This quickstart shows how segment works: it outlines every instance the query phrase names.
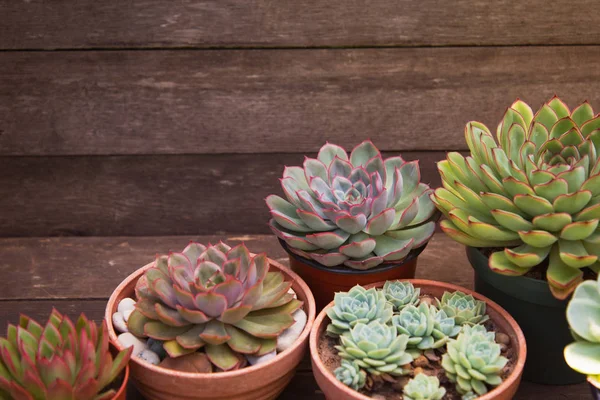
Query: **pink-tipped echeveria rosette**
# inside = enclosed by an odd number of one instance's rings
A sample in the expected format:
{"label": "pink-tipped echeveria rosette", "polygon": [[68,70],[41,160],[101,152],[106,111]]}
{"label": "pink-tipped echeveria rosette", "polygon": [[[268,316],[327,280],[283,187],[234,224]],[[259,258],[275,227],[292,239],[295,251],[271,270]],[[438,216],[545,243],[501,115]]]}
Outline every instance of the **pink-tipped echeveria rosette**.
{"label": "pink-tipped echeveria rosette", "polygon": [[554,296],[559,299],[566,299],[582,280],[586,269],[595,275],[600,269],[600,232],[598,228],[600,217],[600,165],[598,155],[600,143],[600,117],[595,114],[589,103],[584,102],[572,111],[557,97],[553,97],[534,114],[529,105],[517,99],[507,110],[497,130],[495,139],[487,126],[473,120],[466,125],[465,136],[471,154],[466,157],[456,152],[449,153],[447,159],[437,163],[443,186],[435,190],[432,200],[446,217],[441,223],[441,228],[453,239],[468,246],[480,248],[493,248],[488,264],[492,270],[504,275],[521,276],[538,266],[544,267],[545,277]]}
{"label": "pink-tipped echeveria rosette", "polygon": [[306,158],[302,167],[294,166],[285,168],[281,182],[285,198],[275,195],[268,196],[266,200],[272,216],[269,225],[277,237],[286,243],[290,251],[304,258],[311,259],[327,267],[344,266],[359,270],[367,270],[384,263],[401,261],[413,250],[424,246],[433,235],[438,214],[430,198],[431,189],[427,184],[420,182],[420,171],[418,161],[407,162],[400,155],[385,159],[371,141],[363,141],[348,154],[341,146],[328,143],[321,148],[316,158]]}

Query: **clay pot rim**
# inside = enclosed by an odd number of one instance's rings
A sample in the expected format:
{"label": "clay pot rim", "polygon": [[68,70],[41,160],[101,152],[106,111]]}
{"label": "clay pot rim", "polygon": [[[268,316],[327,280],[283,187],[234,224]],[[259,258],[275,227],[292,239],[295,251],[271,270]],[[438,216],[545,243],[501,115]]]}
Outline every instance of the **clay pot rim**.
{"label": "clay pot rim", "polygon": [[429,240],[420,247],[412,249],[407,256],[400,260],[391,261],[385,262],[373,268],[362,270],[354,269],[344,266],[338,266],[328,267],[314,260],[303,257],[291,251],[288,244],[283,239],[277,238],[281,246],[289,256],[297,259],[301,262],[311,267],[321,271],[333,274],[352,275],[374,274],[384,272],[401,266],[417,258],[422,253],[429,242]]}
{"label": "clay pot rim", "polygon": [[[194,373],[177,371],[161,367],[141,361],[132,355],[130,362],[137,364],[137,366],[151,370],[156,373],[182,378],[199,378],[215,380],[228,380],[249,373],[255,372],[269,367],[277,363],[292,354],[292,350],[303,345],[310,333],[315,319],[316,311],[316,306],[314,298],[307,284],[295,273],[286,267],[272,259],[268,258],[269,265],[279,270],[288,276],[290,280],[298,285],[306,298],[304,302],[303,308],[307,315],[307,321],[303,330],[292,346],[285,350],[269,361],[237,370],[228,372],[210,373]],[[112,310],[117,308],[116,300],[119,294],[133,281],[137,281],[145,271],[153,266],[154,262],[150,262],[132,273],[120,283],[110,296],[105,311],[105,319],[107,323],[110,341],[117,349],[121,350],[124,348],[117,342],[117,336],[112,323]],[[252,252],[250,256],[256,256]]]}
{"label": "clay pot rim", "polygon": [[125,399],[125,393],[127,389],[128,381],[129,381],[130,373],[129,362],[124,369],[124,374],[122,383],[119,389],[115,395],[114,394],[113,400],[119,399],[121,398]]}
{"label": "clay pot rim", "polygon": [[[519,326],[512,316],[495,302],[480,294],[457,285],[436,281],[421,279],[407,279],[401,281],[407,281],[418,287],[430,286],[442,288],[449,291],[454,291],[459,290],[467,294],[473,295],[476,299],[486,301],[486,306],[495,310],[500,316],[506,320],[514,331],[518,339],[519,345],[519,351],[516,364],[514,369],[510,376],[499,385],[484,395],[477,398],[479,400],[493,400],[497,394],[503,391],[514,384],[522,375],[523,370],[526,358],[526,343],[524,335]],[[331,301],[319,314],[314,322],[309,339],[309,344],[310,354],[312,362],[336,388],[350,399],[363,400],[370,400],[371,398],[352,389],[337,380],[333,374],[326,367],[321,360],[317,349],[320,328],[327,317],[326,310],[333,306],[334,301]],[[367,288],[376,287],[382,287],[385,282],[378,282],[364,286]]]}

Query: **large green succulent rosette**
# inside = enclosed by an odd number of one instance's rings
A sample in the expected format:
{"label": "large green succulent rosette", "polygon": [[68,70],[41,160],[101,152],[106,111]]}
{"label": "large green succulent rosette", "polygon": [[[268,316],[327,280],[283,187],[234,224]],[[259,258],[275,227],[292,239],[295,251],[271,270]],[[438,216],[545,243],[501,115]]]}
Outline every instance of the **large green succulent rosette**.
{"label": "large green succulent rosette", "polygon": [[475,247],[502,248],[493,252],[489,260],[490,269],[502,274],[517,276],[526,274],[530,269],[547,261],[548,265],[546,277],[552,292],[559,299],[565,299],[583,279],[583,268],[589,268],[597,273],[600,268],[600,234],[598,227],[600,216],[600,164],[598,160],[598,148],[600,144],[600,119],[586,101],[571,111],[559,98],[554,97],[540,108],[535,115],[527,104],[518,100],[509,107],[497,129],[496,139],[485,125],[474,121],[467,123],[465,134],[470,153],[466,158],[456,152],[449,153],[446,159],[437,164],[444,186],[435,190],[432,199],[438,208],[447,217],[440,225],[450,237],[463,244]]}
{"label": "large green succulent rosette", "polygon": [[343,265],[353,269],[366,270],[385,262],[399,261],[405,258],[412,249],[422,247],[433,235],[438,214],[429,197],[431,190],[428,185],[421,183],[418,161],[405,162],[400,156],[384,159],[378,149],[369,140],[358,145],[349,155],[342,147],[328,143],[321,148],[316,158],[306,158],[303,167],[286,167],[280,182],[286,199],[276,195],[269,195],[266,200],[271,212],[270,227],[277,237],[286,243],[290,251],[329,267]]}

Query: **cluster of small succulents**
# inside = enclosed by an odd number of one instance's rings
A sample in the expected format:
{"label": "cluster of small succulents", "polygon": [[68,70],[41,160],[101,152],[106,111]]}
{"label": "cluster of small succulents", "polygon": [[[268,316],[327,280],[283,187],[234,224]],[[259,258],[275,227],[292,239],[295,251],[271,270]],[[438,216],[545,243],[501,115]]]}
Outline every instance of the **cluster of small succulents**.
{"label": "cluster of small succulents", "polygon": [[497,142],[486,125],[473,121],[467,124],[464,134],[471,154],[467,158],[456,152],[449,153],[447,159],[437,164],[444,185],[433,192],[432,199],[446,218],[441,224],[442,229],[453,239],[468,246],[502,248],[491,255],[489,263],[491,269],[502,274],[519,276],[548,259],[546,278],[555,297],[562,299],[568,297],[583,278],[583,268],[587,267],[596,273],[600,270],[600,232],[598,228],[600,217],[600,116],[595,115],[591,106],[586,101],[571,111],[559,98],[554,97],[540,108],[535,115],[527,104],[518,100],[508,108],[497,130]]}
{"label": "cluster of small succulents", "polygon": [[116,391],[107,387],[116,380],[128,363],[131,353],[131,349],[121,351],[114,358],[109,350],[109,342],[106,321],[99,327],[82,314],[75,323],[54,309],[44,326],[25,316],[21,316],[19,326],[9,325],[6,338],[0,338],[0,399],[28,399],[43,400],[48,399],[81,400],[106,400],[114,397]]}
{"label": "cluster of small succulents", "polygon": [[[442,356],[440,365],[448,379],[465,399],[473,399],[502,382],[501,375],[507,360],[501,353],[501,346],[495,340],[495,332],[487,331],[483,323],[488,320],[485,303],[463,292],[445,292],[441,298],[420,297],[420,291],[409,282],[399,281],[387,281],[382,289],[373,288],[367,289],[357,285],[347,292],[336,293],[333,306],[326,311],[331,321],[326,331],[327,335],[337,339],[336,351],[343,364],[334,372],[337,379],[355,390],[363,389],[371,377],[386,375],[390,378],[414,373],[413,364],[425,355],[433,356],[439,361],[436,351]],[[403,388],[404,399],[423,400],[440,400],[446,392],[436,377],[429,377],[422,372],[417,374]]]}
{"label": "cluster of small succulents", "polygon": [[378,149],[369,140],[358,145],[349,155],[342,147],[328,143],[321,148],[316,159],[306,158],[303,167],[286,167],[280,182],[286,199],[276,195],[271,195],[265,199],[271,211],[270,227],[277,237],[284,241],[292,252],[330,267],[342,265],[355,269],[367,270],[385,262],[396,262],[405,258],[412,249],[423,247],[434,233],[438,213],[430,198],[431,188],[421,182],[418,161],[406,162],[400,156],[384,159]]}
{"label": "cluster of small succulents", "polygon": [[575,341],[565,347],[564,352],[565,359],[569,366],[576,371],[588,376],[588,381],[596,387],[600,388],[600,318],[598,317],[600,308],[600,277],[597,281],[587,280],[581,283],[575,290],[572,298],[567,307],[567,319]]}
{"label": "cluster of small succulents", "polygon": [[[242,244],[232,248],[223,243],[207,246],[192,242],[181,252],[157,257],[154,263],[137,282],[135,290],[137,300],[134,304],[135,309],[127,314],[126,333],[118,336],[123,345],[130,340],[142,341],[141,351],[133,355],[144,359],[151,341],[169,360],[202,351],[213,366],[213,370],[227,371],[241,368],[262,358],[270,358],[283,349],[282,337],[294,326],[293,331],[299,335],[306,322],[306,315],[301,308],[303,303],[297,299],[291,288],[292,282],[285,281],[283,273],[269,270],[269,265],[265,254],[251,255],[247,248]],[[157,357],[152,357],[152,363],[159,363]],[[303,321],[302,326],[296,326],[299,320]]]}

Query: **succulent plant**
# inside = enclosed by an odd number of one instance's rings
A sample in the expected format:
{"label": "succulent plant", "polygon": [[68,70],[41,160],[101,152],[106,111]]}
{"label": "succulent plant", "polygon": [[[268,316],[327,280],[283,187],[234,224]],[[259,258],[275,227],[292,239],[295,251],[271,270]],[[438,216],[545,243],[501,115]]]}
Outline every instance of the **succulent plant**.
{"label": "succulent plant", "polygon": [[414,378],[409,380],[407,384],[403,388],[403,400],[441,400],[444,396],[446,392],[445,388],[440,387],[440,382],[438,378],[434,376],[428,376],[423,373],[419,373]]}
{"label": "succulent plant", "polygon": [[306,158],[303,167],[286,167],[281,182],[287,200],[277,195],[269,195],[266,200],[272,215],[270,226],[274,233],[289,246],[290,251],[326,266],[344,265],[356,269],[369,269],[387,261],[398,261],[407,256],[411,249],[423,246],[434,233],[437,212],[429,197],[431,190],[428,185],[421,183],[418,161],[405,162],[401,157],[392,157],[384,160],[378,149],[368,140],[355,147],[349,156],[342,147],[328,143],[321,148],[316,159]]}
{"label": "succulent plant", "polygon": [[564,350],[565,360],[571,368],[580,373],[588,375],[589,380],[600,388],[600,320],[599,316],[600,304],[600,281],[587,280],[578,285],[567,307],[567,319],[576,341],[566,346]]}
{"label": "succulent plant", "polygon": [[437,300],[438,308],[444,311],[448,317],[454,317],[456,325],[462,325],[466,324],[471,325],[476,324],[480,324],[488,320],[489,318],[486,314],[486,306],[485,302],[477,300],[471,295],[468,295],[460,291],[456,291],[454,292],[445,292],[440,300]]}
{"label": "succulent plant", "polygon": [[367,324],[360,323],[356,324],[353,328],[340,336],[341,344],[334,347],[338,350],[338,355],[343,359],[354,361],[362,368],[374,375],[378,375],[385,373],[392,375],[406,375],[409,371],[401,367],[413,361],[413,357],[405,351],[408,343],[409,335],[397,334],[396,328],[374,320]]}
{"label": "succulent plant", "polygon": [[436,339],[441,339],[442,335],[444,337],[453,338],[457,336],[460,332],[462,328],[461,325],[457,324],[455,317],[449,317],[443,309],[439,310],[436,309],[434,317],[434,321],[435,321],[433,334]]}
{"label": "succulent plant", "polygon": [[456,339],[450,340],[447,344],[447,353],[443,355],[441,364],[451,382],[455,382],[457,391],[461,394],[466,394],[473,391],[480,396],[488,392],[488,386],[497,386],[502,382],[501,373],[508,360],[501,355],[500,345],[495,342],[495,332],[489,332],[481,325],[470,326],[466,324]]}
{"label": "succulent plant", "polygon": [[386,298],[393,306],[395,311],[399,311],[408,305],[418,305],[419,302],[420,288],[415,288],[411,282],[396,280],[398,281],[386,281],[383,287],[383,292]]}
{"label": "succulent plant", "polygon": [[366,382],[366,375],[365,371],[360,368],[356,361],[351,361],[343,359],[341,361],[341,366],[337,368],[334,372],[336,379],[344,384],[349,387],[357,391],[364,387]]}
{"label": "succulent plant", "polygon": [[48,400],[52,399],[69,400],[103,400],[112,399],[117,392],[106,387],[115,380],[127,365],[132,349],[127,349],[120,352],[113,358],[109,349],[109,343],[106,322],[99,327],[82,314],[76,324],[54,309],[44,327],[26,316],[21,316],[19,326],[9,325],[6,338],[0,338],[0,399]]}
{"label": "succulent plant", "polygon": [[384,294],[375,288],[367,289],[357,285],[348,292],[339,292],[334,295],[334,306],[327,309],[326,313],[329,317],[331,321],[327,328],[327,335],[336,337],[350,329],[358,323],[366,324],[374,320],[378,320],[382,323],[386,323],[391,319],[393,312],[392,304],[388,303]]}
{"label": "succulent plant", "polygon": [[473,392],[469,392],[465,394],[464,393],[461,397],[461,400],[474,400],[478,398],[479,396]]}
{"label": "succulent plant", "polygon": [[244,362],[243,354],[263,355],[275,350],[277,335],[295,323],[291,314],[303,305],[289,291],[292,282],[286,282],[281,272],[269,272],[269,265],[265,254],[252,256],[243,244],[232,248],[222,242],[208,247],[198,243],[191,243],[180,253],[172,253],[168,256],[160,256],[138,281],[136,286],[137,306],[128,319],[128,328],[133,335],[165,341],[163,345],[170,357],[177,357],[204,348],[209,359],[214,365],[223,370],[238,369]]}
{"label": "succulent plant", "polygon": [[554,97],[540,108],[535,115],[527,104],[519,100],[510,105],[498,127],[496,141],[486,126],[474,121],[467,123],[465,134],[470,153],[466,158],[455,152],[449,153],[447,159],[437,164],[444,187],[435,190],[432,199],[447,218],[441,224],[442,229],[455,240],[468,246],[502,248],[489,257],[490,269],[508,275],[522,275],[548,258],[547,280],[555,297],[565,299],[582,279],[582,267],[588,267],[597,273],[600,268],[600,234],[597,229],[600,216],[600,166],[598,148],[600,144],[600,116],[595,116],[591,106],[586,101],[572,111],[558,98]]}
{"label": "succulent plant", "polygon": [[449,337],[442,332],[436,329],[436,315],[438,311],[434,306],[423,303],[417,307],[410,305],[404,308],[397,314],[392,317],[392,324],[397,330],[399,334],[405,334],[409,336],[408,345],[409,351],[415,356],[417,354],[410,351],[410,349],[414,349],[423,350],[440,348],[448,341]]}

